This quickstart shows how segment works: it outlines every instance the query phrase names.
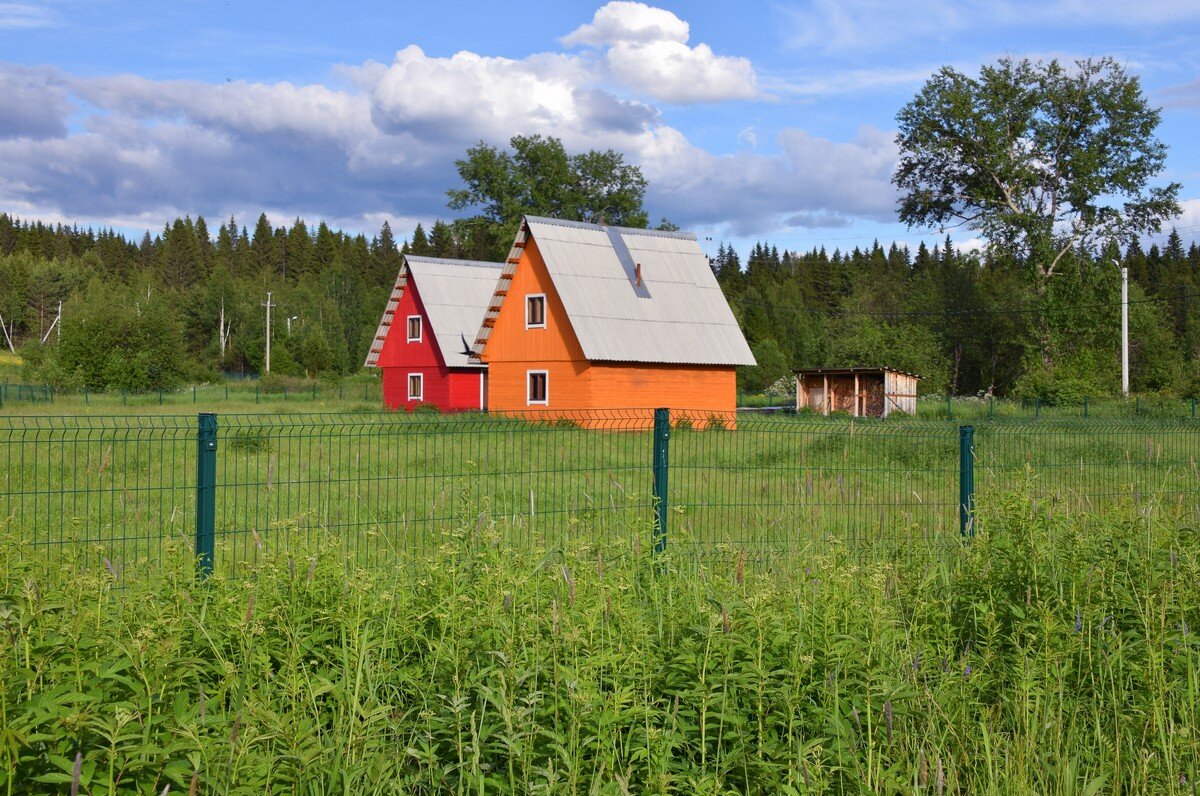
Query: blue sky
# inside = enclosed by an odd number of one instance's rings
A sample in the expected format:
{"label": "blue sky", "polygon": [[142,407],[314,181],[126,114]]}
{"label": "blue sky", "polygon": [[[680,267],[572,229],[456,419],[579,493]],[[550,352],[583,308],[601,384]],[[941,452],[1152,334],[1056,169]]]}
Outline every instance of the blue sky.
{"label": "blue sky", "polygon": [[1112,0],[897,2],[881,0],[749,3],[370,3],[195,2],[0,2],[0,208],[27,217],[116,226],[138,234],[182,213],[249,223],[263,209],[279,224],[297,215],[373,234],[385,218],[403,236],[417,223],[448,216],[443,193],[455,183],[453,160],[478,139],[501,145],[514,133],[559,135],[573,149],[616,147],[650,178],[649,210],[707,238],[735,240],[742,250],[757,238],[795,249],[938,239],[937,231],[908,230],[894,221],[895,114],[935,68],[947,63],[970,73],[1004,55],[1062,58],[1113,55],[1141,78],[1148,97],[1164,109],[1160,137],[1171,147],[1164,178],[1183,183],[1184,214],[1175,224],[1188,239],[1200,237],[1200,53],[1200,4],[1149,0],[1134,4]]}

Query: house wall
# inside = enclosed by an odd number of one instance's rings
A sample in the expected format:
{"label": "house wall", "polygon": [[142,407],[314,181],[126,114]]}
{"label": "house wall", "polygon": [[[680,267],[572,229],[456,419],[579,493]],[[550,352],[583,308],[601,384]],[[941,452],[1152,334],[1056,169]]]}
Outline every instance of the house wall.
{"label": "house wall", "polygon": [[[488,411],[565,413],[669,408],[677,418],[688,412],[694,422],[706,422],[710,415],[721,414],[726,425],[731,424],[736,410],[735,368],[725,367],[631,363],[590,363],[585,357],[533,237],[528,239],[481,358],[488,364]],[[549,403],[545,407],[527,404],[527,375],[530,370],[547,370],[549,378]],[[527,295],[546,294],[546,329],[525,329],[525,303]]]}
{"label": "house wall", "polygon": [[[410,276],[405,286],[379,356],[378,365],[383,371],[384,404],[392,409],[412,409],[420,403],[432,404],[444,411],[455,411],[478,409],[481,371],[474,369],[450,369],[445,366],[430,324],[420,299],[419,290]],[[423,376],[423,397],[420,402],[408,400],[408,375],[420,372]],[[423,326],[421,342],[407,342],[407,318],[411,315],[421,315]]]}

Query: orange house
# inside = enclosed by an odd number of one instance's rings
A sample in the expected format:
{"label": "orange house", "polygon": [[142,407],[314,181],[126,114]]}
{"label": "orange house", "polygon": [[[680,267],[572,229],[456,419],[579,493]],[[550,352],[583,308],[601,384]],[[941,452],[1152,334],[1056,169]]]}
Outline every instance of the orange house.
{"label": "orange house", "polygon": [[736,414],[735,367],[756,363],[694,234],[614,227],[527,216],[518,233],[472,350],[489,369],[488,406],[494,412],[543,412],[558,416],[602,417],[605,410],[636,410],[636,416],[648,418],[653,408],[670,408],[675,419],[685,416],[702,425],[717,417],[729,425]]}

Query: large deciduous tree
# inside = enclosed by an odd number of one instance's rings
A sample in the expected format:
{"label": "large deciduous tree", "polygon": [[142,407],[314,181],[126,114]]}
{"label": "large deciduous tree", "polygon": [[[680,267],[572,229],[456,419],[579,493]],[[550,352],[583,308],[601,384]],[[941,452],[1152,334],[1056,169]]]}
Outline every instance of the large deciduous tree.
{"label": "large deciduous tree", "polygon": [[477,210],[477,215],[455,222],[455,236],[465,255],[486,258],[504,257],[523,214],[635,227],[647,226],[647,214],[642,207],[647,183],[637,166],[625,163],[623,156],[611,150],[568,154],[559,138],[534,135],[512,137],[510,152],[482,143],[469,149],[466,158],[456,161],[457,171],[465,186],[447,191],[451,210]]}
{"label": "large deciduous tree", "polygon": [[1167,149],[1155,136],[1161,113],[1146,102],[1138,79],[1111,58],[1080,60],[1073,65],[1007,58],[982,68],[977,79],[944,66],[898,114],[900,162],[892,180],[900,190],[899,218],[911,226],[950,228],[964,226],[983,236],[996,252],[1026,263],[1040,294],[1069,252],[1094,251],[1105,242],[1129,243],[1139,234],[1159,231],[1162,220],[1178,215],[1178,184],[1151,185],[1163,166]]}

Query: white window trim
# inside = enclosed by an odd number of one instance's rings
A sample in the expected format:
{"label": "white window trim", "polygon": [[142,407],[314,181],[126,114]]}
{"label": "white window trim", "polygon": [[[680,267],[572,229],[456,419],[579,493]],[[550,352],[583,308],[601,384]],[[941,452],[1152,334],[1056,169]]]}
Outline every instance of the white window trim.
{"label": "white window trim", "polygon": [[[548,370],[527,370],[526,375],[526,384],[527,406],[542,405],[548,406],[549,402],[550,392],[549,374]],[[535,401],[531,398],[530,387],[530,377],[536,374],[542,374],[545,378],[545,396],[544,400]]]}
{"label": "white window trim", "polygon": [[[525,295],[525,329],[546,329],[547,309],[546,294],[542,293]],[[529,305],[530,299],[539,298],[542,300],[542,323],[538,324],[531,324],[529,321]]]}
{"label": "white window trim", "polygon": [[[421,342],[423,338],[423,319],[420,314],[406,316],[406,332],[407,342]],[[409,336],[410,324],[413,319],[417,319],[418,321],[419,332],[416,338]]]}
{"label": "white window trim", "polygon": [[[406,389],[408,396],[407,401],[423,401],[423,373],[409,373],[406,383]],[[417,377],[420,388],[419,394],[415,396],[411,394],[412,380],[413,377]]]}

